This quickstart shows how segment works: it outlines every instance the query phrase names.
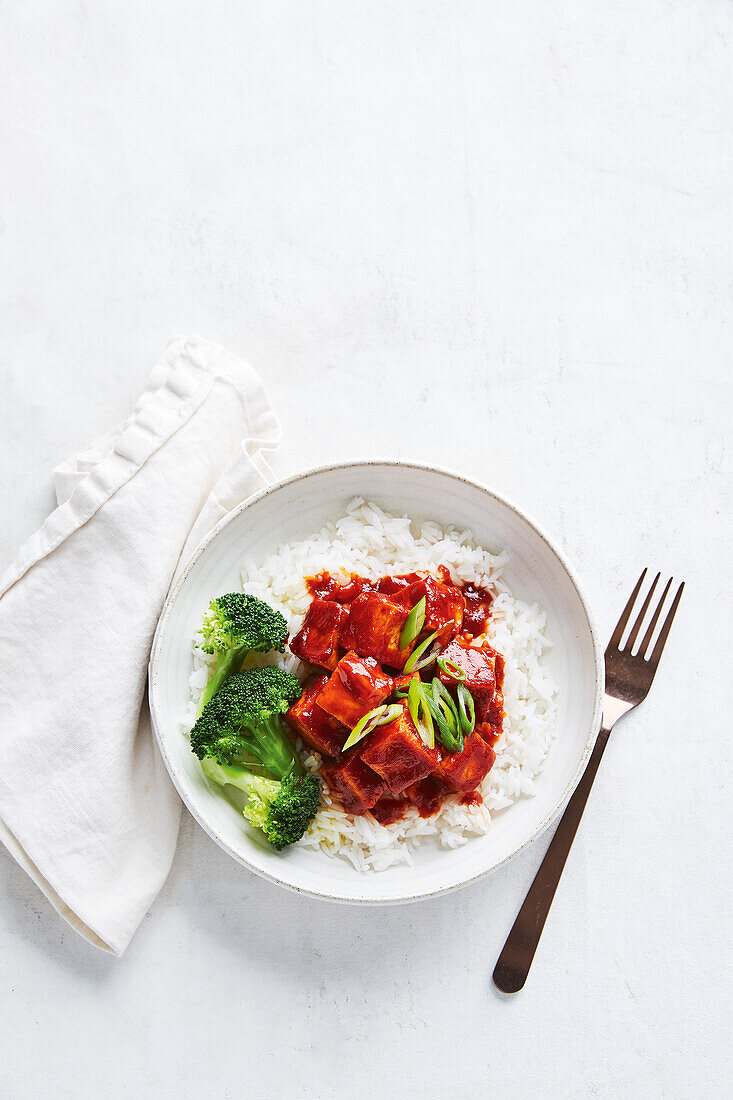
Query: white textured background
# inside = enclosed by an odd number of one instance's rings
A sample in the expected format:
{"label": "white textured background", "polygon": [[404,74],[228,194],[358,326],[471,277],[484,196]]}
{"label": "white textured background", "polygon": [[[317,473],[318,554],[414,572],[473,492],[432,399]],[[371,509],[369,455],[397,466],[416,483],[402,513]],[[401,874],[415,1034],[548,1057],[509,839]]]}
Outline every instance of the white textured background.
{"label": "white textured background", "polygon": [[686,577],[687,593],[651,697],[614,735],[525,991],[506,1001],[490,985],[492,965],[547,841],[470,890],[417,906],[370,911],[333,907],[282,893],[231,863],[186,816],[173,873],[123,961],[102,956],[69,931],[5,852],[0,850],[0,1093],[4,1099],[128,1097],[420,1097],[722,1097],[730,1094],[730,681],[730,545],[731,399],[733,6],[722,0],[540,0],[403,2],[25,0],[0,5],[0,368],[1,566],[53,505],[50,469],[126,414],[169,336],[197,332],[247,356],[264,376],[285,431],[276,472],[354,456],[402,456],[442,463],[489,482],[531,512],[559,541],[581,573],[605,635],[644,563]]}

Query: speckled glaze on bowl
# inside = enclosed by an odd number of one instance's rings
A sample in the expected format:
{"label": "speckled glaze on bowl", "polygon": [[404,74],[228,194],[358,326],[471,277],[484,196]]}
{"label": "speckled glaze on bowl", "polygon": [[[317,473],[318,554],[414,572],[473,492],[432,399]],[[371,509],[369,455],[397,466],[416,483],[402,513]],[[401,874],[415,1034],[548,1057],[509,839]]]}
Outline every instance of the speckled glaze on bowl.
{"label": "speckled glaze on bowl", "polygon": [[[251,870],[276,883],[320,898],[352,903],[396,903],[428,897],[468,884],[504,863],[544,831],[556,817],[579,781],[599,728],[603,681],[602,653],[589,609],[572,571],[547,537],[513,505],[482,485],[448,471],[405,462],[365,461],[318,468],[272,485],[229,514],[200,545],[166,601],[155,636],[149,670],[149,696],[154,731],[171,779],[194,818],[225,851]],[[416,853],[414,866],[395,867],[379,873],[358,874],[346,861],[296,847],[278,853],[267,844],[205,778],[178,724],[187,704],[192,639],[211,596],[239,587],[240,566],[244,558],[263,558],[282,543],[306,537],[340,515],[349,499],[358,495],[419,520],[431,519],[471,529],[482,546],[511,553],[506,578],[516,596],[536,601],[548,611],[548,629],[554,645],[547,658],[558,686],[558,733],[532,798],[523,798],[495,817],[489,833],[453,850],[443,850],[435,843],[426,841]]]}

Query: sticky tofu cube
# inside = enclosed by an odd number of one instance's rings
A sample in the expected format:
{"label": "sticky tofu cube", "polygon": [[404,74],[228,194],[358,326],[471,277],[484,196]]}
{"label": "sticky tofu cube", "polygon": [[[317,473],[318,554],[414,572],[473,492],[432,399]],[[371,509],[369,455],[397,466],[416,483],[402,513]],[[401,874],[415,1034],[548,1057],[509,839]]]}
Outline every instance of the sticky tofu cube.
{"label": "sticky tofu cube", "polygon": [[488,724],[501,727],[504,716],[504,697],[502,692],[498,689],[494,691],[478,692],[473,692],[477,724]]}
{"label": "sticky tofu cube", "polygon": [[338,662],[339,657],[338,648],[339,635],[348,617],[348,609],[333,601],[315,598],[311,603],[300,629],[289,645],[294,655],[302,660],[333,670]]}
{"label": "sticky tofu cube", "polygon": [[464,607],[464,599],[459,589],[442,584],[431,577],[427,577],[396,593],[392,598],[409,609],[416,605],[421,598],[425,597],[426,603],[424,629],[429,632],[438,631],[440,641],[446,641],[456,635],[461,630]]}
{"label": "sticky tofu cube", "polygon": [[347,812],[354,814],[360,814],[372,808],[386,789],[386,785],[382,778],[367,766],[359,757],[358,752],[353,751],[339,764],[323,769],[322,774],[331,790]]}
{"label": "sticky tofu cube", "polygon": [[457,753],[445,754],[439,764],[434,770],[434,776],[438,779],[450,790],[457,793],[464,793],[475,789],[489,772],[495,760],[494,750],[486,744],[478,732],[474,732],[465,742],[463,752]]}
{"label": "sticky tofu cube", "polygon": [[409,611],[384,594],[369,591],[357,597],[351,605],[348,621],[342,631],[341,640],[343,645],[364,656],[371,656],[395,668],[402,668],[409,653],[409,646],[400,651],[399,638]]}
{"label": "sticky tofu cube", "polygon": [[334,671],[321,690],[318,698],[317,705],[340,722],[352,729],[366,713],[384,701],[393,690],[393,679],[384,673],[379,663],[374,658],[349,651],[338,663]]}
{"label": "sticky tofu cube", "polygon": [[377,591],[390,595],[403,591],[413,584],[422,579],[425,574],[413,573],[401,575],[388,575],[381,578],[377,585]]}
{"label": "sticky tofu cube", "polygon": [[[494,670],[495,656],[495,651],[489,647],[471,647],[460,642],[454,640],[441,652],[441,657],[452,662],[466,673],[464,684],[472,692],[493,692],[495,685],[495,674]],[[455,685],[456,681],[446,673],[441,670],[440,679],[448,685]]]}
{"label": "sticky tofu cube", "polygon": [[322,755],[340,757],[342,747],[349,734],[348,729],[317,705],[317,700],[329,677],[324,674],[316,679],[305,691],[285,715],[287,722],[293,731],[310,747]]}
{"label": "sticky tofu cube", "polygon": [[494,695],[494,691],[490,690],[486,691],[474,691],[472,693],[474,702],[476,721],[477,725],[489,720],[489,716],[491,712]]}
{"label": "sticky tofu cube", "polygon": [[493,724],[487,721],[476,724],[475,733],[479,735],[486,745],[493,749],[500,736],[502,731],[501,724]]}
{"label": "sticky tofu cube", "polygon": [[436,749],[430,749],[424,744],[413,723],[406,705],[403,704],[400,716],[390,723],[375,729],[369,736],[361,755],[364,762],[384,779],[391,792],[396,795],[432,772],[438,763],[439,755]]}
{"label": "sticky tofu cube", "polygon": [[493,746],[502,734],[504,717],[504,697],[502,692],[497,690],[493,693],[489,707],[480,709],[476,706],[477,729],[481,736],[489,745]]}

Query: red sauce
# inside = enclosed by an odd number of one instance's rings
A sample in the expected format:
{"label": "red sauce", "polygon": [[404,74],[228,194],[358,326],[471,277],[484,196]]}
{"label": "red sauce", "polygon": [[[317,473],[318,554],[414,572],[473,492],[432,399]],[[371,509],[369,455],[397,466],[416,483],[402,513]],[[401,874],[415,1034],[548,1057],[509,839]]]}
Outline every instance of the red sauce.
{"label": "red sauce", "polygon": [[462,630],[475,638],[485,632],[491,613],[493,597],[484,589],[466,582],[461,588],[465,603],[463,618]]}
{"label": "red sauce", "polygon": [[403,815],[409,804],[406,800],[393,798],[384,795],[372,808],[371,813],[380,824],[387,825],[399,820]]}
{"label": "red sauce", "polygon": [[445,788],[430,776],[411,786],[407,792],[412,803],[418,810],[420,817],[427,818],[434,815],[441,807],[445,793]]}
{"label": "red sauce", "polygon": [[349,603],[364,591],[375,591],[378,584],[356,574],[350,574],[351,580],[345,584],[337,580],[328,572],[324,572],[316,576],[306,579],[306,586],[310,595],[325,600],[332,600],[339,603]]}
{"label": "red sauce", "polygon": [[[372,809],[372,814],[381,824],[386,825],[400,819],[410,805],[415,806],[421,818],[428,818],[440,811],[446,792],[446,788],[432,777],[428,776],[414,784],[405,791],[406,798],[394,798],[388,795],[383,795]],[[471,792],[480,799],[476,792]]]}
{"label": "red sauce", "polygon": [[[447,791],[429,776],[408,790],[409,800],[382,796],[370,812],[381,825],[389,825],[401,819],[410,805],[415,805],[421,818],[428,818],[439,812]],[[480,793],[475,790],[461,795],[458,800],[461,805],[470,806],[478,806],[484,802]]]}

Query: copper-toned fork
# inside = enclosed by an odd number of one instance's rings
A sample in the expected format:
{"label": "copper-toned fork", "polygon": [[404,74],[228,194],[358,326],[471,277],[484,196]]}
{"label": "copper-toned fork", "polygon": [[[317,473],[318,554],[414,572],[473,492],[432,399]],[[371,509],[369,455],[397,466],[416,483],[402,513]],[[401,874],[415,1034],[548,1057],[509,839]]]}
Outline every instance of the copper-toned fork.
{"label": "copper-toned fork", "polygon": [[652,684],[685,584],[679,586],[650,655],[647,657],[665,600],[672,584],[669,580],[657,604],[640,645],[633,651],[647,615],[660,575],[655,577],[622,649],[621,643],[648,571],[644,569],[614,631],[605,653],[606,679],[602,726],[586,770],[569,802],[499,957],[493,975],[494,984],[504,993],[517,993],[526,981],[537,946],[611,731],[617,720],[644,700]]}

